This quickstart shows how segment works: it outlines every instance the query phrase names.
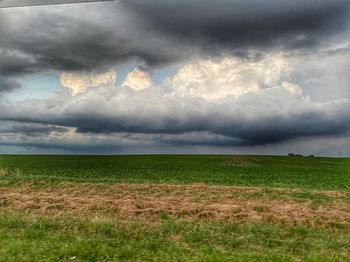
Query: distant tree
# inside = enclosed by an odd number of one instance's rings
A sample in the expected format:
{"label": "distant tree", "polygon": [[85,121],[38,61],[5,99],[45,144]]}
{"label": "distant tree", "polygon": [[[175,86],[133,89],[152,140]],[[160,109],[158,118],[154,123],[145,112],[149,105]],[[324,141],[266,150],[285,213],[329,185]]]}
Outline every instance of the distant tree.
{"label": "distant tree", "polygon": [[304,155],[300,154],[288,153],[288,156],[295,157],[301,157]]}

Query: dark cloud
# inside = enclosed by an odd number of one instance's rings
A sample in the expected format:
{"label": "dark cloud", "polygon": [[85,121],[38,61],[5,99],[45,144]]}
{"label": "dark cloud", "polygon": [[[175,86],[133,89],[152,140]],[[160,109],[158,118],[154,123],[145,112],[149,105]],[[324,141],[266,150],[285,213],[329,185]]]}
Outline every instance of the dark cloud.
{"label": "dark cloud", "polygon": [[215,136],[207,139],[188,138],[187,144],[211,144],[221,145],[225,143],[229,146],[263,145],[283,142],[294,138],[332,135],[335,136],[349,132],[350,128],[350,104],[348,100],[323,103],[314,103],[303,97],[296,97],[288,92],[284,88],[278,87],[265,90],[243,96],[237,99],[230,97],[213,102],[209,102],[196,97],[186,98],[173,96],[171,97],[163,96],[158,92],[150,90],[145,90],[141,92],[134,92],[126,88],[119,90],[101,89],[91,90],[87,93],[69,99],[59,98],[44,100],[30,100],[19,103],[14,106],[0,106],[0,119],[6,120],[21,121],[73,127],[77,133],[86,134],[105,134],[122,133],[151,135],[153,134],[174,136],[175,141],[187,141],[180,138],[182,134],[199,133],[207,132]]}
{"label": "dark cloud", "polygon": [[17,81],[15,79],[11,79],[3,78],[0,77],[0,94],[4,92],[10,92],[18,89],[21,88],[21,84]]}
{"label": "dark cloud", "polygon": [[28,136],[43,136],[55,132],[63,133],[68,131],[68,129],[63,127],[50,125],[39,123],[31,123],[12,121],[0,121],[1,126],[0,127],[0,133],[11,133],[24,134]]}
{"label": "dark cloud", "polygon": [[349,16],[350,2],[346,0],[340,0],[330,1],[326,0],[314,1],[297,0],[293,1],[285,0],[268,0],[264,1],[256,0],[235,1],[227,0],[212,1],[208,0],[186,0],[170,1],[154,0],[148,1],[133,0],[121,2],[129,11],[136,13],[140,20],[150,23],[152,28],[172,38],[176,41],[184,41],[190,44],[199,45],[202,51],[215,52],[223,52],[222,48],[232,52],[241,52],[249,51],[249,48],[264,48],[268,49],[279,48],[285,49],[294,48],[305,48],[317,45],[326,37],[348,28],[349,22]]}
{"label": "dark cloud", "polygon": [[[16,75],[26,73],[33,73],[42,71],[55,70],[73,71],[76,70],[90,70],[110,65],[115,62],[125,61],[131,54],[122,48],[123,44],[122,39],[118,39],[107,29],[93,23],[83,22],[79,20],[61,15],[52,15],[45,13],[39,13],[38,17],[29,19],[23,27],[10,33],[10,38],[5,41],[1,44],[4,48],[0,55],[2,59],[0,61],[0,73],[4,75]],[[119,48],[113,43],[119,43]]]}
{"label": "dark cloud", "polygon": [[12,21],[14,16],[10,16],[11,12],[2,10],[0,34],[5,37],[0,38],[0,75],[11,76],[54,70],[63,71],[98,71],[132,60],[138,60],[140,64],[145,63],[151,65],[170,63],[177,60],[186,55],[178,45],[171,47],[171,42],[165,37],[154,35],[147,31],[142,31],[134,22],[121,15],[122,11],[117,8],[113,9],[101,8],[98,13],[92,13],[90,19],[85,18],[84,11],[91,13],[92,9],[87,6],[80,8],[70,10],[67,6],[67,10],[73,12],[68,16],[63,12],[54,12],[50,8],[48,12],[35,10],[31,13],[22,14],[18,11],[18,20]]}
{"label": "dark cloud", "polygon": [[102,70],[116,64],[132,60],[137,60],[146,67],[156,67],[190,58],[199,54],[220,55],[228,52],[238,55],[245,55],[258,50],[262,51],[299,49],[304,50],[318,45],[336,33],[347,29],[349,24],[349,14],[350,2],[346,0],[295,1],[279,0],[268,0],[262,2],[258,0],[234,1],[226,0],[213,1],[205,0],[191,0],[169,1],[153,0],[147,1],[131,0],[104,4],[73,6],[58,8],[33,9],[25,13],[20,10],[5,9],[1,11],[0,22],[0,75],[7,76],[51,70],[69,71],[90,70]]}

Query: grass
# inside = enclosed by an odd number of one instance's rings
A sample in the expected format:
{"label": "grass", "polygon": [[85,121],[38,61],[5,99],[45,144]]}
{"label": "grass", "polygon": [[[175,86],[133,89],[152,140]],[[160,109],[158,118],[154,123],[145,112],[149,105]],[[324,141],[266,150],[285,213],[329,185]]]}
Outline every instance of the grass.
{"label": "grass", "polygon": [[350,261],[350,159],[298,157],[181,155],[169,156],[4,156],[0,157],[0,261],[193,261]]}
{"label": "grass", "polygon": [[0,261],[144,261],[293,261],[297,260],[314,261],[348,261],[350,253],[350,235],[338,230],[310,229],[306,227],[298,226],[271,225],[247,223],[240,225],[233,225],[225,223],[200,223],[163,218],[159,223],[151,223],[136,221],[121,222],[97,220],[87,220],[83,218],[76,218],[48,220],[44,218],[40,219],[9,214],[3,214],[0,218]]}

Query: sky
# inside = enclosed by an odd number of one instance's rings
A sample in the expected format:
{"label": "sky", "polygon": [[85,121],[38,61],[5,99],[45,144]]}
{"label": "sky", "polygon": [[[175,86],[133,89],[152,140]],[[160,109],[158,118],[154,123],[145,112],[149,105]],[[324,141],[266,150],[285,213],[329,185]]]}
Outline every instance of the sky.
{"label": "sky", "polygon": [[243,0],[147,0],[121,0],[115,1],[0,9],[0,154],[149,154],[175,153],[218,154],[264,154],[285,155],[289,152],[322,156],[350,156],[350,1],[346,0]]}

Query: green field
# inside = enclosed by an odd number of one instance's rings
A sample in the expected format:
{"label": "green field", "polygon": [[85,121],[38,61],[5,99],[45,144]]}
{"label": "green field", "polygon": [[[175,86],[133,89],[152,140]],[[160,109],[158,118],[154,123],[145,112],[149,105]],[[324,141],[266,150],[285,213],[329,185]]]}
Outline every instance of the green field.
{"label": "green field", "polygon": [[9,175],[4,179],[15,181],[63,181],[86,182],[103,182],[114,183],[118,182],[137,183],[178,183],[183,184],[198,183],[225,185],[257,186],[341,190],[350,190],[350,159],[299,157],[253,156],[187,155],[148,155],[146,156],[0,156],[0,165]]}
{"label": "green field", "polygon": [[0,261],[301,261],[350,261],[350,159],[307,157],[190,155],[106,156],[19,156],[1,155],[0,160]]}

